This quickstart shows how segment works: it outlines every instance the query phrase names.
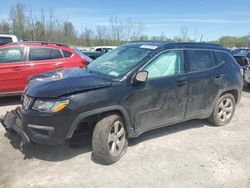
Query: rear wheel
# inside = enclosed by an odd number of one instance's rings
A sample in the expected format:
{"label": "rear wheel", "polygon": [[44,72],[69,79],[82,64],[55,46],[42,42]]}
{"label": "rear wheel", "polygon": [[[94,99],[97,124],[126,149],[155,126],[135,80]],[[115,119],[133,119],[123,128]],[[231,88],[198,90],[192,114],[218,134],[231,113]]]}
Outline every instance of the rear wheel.
{"label": "rear wheel", "polygon": [[126,132],[124,124],[122,117],[116,114],[112,114],[114,115],[109,115],[101,119],[96,125],[93,134],[92,144],[93,148],[93,157],[99,162],[103,164],[111,164],[119,160],[123,155],[126,151],[128,143],[126,135]]}
{"label": "rear wheel", "polygon": [[212,114],[209,119],[209,121],[218,126],[223,126],[229,123],[231,120],[234,114],[235,110],[235,100],[233,95],[228,93],[221,96],[216,103],[215,107]]}

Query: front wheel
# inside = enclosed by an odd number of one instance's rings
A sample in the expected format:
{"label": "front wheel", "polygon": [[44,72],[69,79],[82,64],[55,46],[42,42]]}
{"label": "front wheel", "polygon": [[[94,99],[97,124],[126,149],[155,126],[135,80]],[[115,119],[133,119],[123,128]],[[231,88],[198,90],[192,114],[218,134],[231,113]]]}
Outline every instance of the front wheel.
{"label": "front wheel", "polygon": [[128,143],[126,135],[126,132],[123,119],[122,117],[116,114],[112,114],[105,117],[100,120],[96,125],[93,134],[92,142],[93,150],[93,157],[99,162],[103,164],[111,164],[119,160],[123,155],[126,151]]}
{"label": "front wheel", "polygon": [[228,93],[221,96],[216,103],[216,104],[212,113],[212,114],[209,119],[210,122],[218,126],[223,126],[229,123],[231,120],[234,114],[235,110],[235,99],[233,95]]}

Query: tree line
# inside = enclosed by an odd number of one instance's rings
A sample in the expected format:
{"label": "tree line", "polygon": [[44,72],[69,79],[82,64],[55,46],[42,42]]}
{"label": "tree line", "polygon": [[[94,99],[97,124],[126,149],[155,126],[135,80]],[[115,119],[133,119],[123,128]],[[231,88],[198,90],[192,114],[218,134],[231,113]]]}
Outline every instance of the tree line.
{"label": "tree line", "polygon": [[[122,20],[115,16],[110,17],[108,25],[98,25],[93,29],[86,27],[76,28],[73,23],[67,20],[62,21],[56,18],[53,11],[41,9],[39,15],[35,14],[31,9],[27,10],[27,8],[23,3],[19,3],[10,9],[8,20],[3,20],[0,24],[0,34],[13,34],[24,40],[41,41],[46,41],[62,43],[69,45],[86,46],[109,45],[119,45],[128,41],[141,40],[152,40],[169,41],[184,42],[191,41],[195,42],[195,39],[191,39],[188,35],[188,28],[182,26],[177,36],[170,38],[163,33],[159,36],[149,36],[145,34],[146,28],[145,24],[139,21],[135,21],[131,19]],[[237,37],[229,36],[224,36],[215,41],[205,41],[208,42],[218,43],[228,47],[250,47],[250,37],[248,36]]]}

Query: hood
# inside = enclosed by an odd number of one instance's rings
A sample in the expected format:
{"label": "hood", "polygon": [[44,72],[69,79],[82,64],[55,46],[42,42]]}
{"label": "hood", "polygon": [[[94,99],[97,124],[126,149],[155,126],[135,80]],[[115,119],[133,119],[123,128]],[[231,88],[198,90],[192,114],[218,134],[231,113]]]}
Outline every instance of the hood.
{"label": "hood", "polygon": [[26,94],[32,97],[47,98],[54,98],[59,97],[63,95],[75,92],[83,91],[111,86],[112,82],[111,80],[108,80],[84,70],[79,68],[72,69],[67,69],[59,70],[38,75],[31,77],[29,81],[29,84],[26,90]]}

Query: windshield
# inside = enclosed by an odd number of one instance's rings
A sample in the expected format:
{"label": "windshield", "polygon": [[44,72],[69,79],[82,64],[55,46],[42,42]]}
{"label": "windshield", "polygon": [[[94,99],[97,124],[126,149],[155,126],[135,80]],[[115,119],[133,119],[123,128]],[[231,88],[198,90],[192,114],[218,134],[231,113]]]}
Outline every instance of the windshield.
{"label": "windshield", "polygon": [[242,51],[238,53],[233,56],[247,56],[250,52],[248,51]]}
{"label": "windshield", "polygon": [[97,72],[117,78],[123,76],[131,70],[143,60],[143,59],[153,50],[149,49],[134,47],[124,47],[124,46],[115,49],[103,55],[89,64],[87,68],[90,71]]}

